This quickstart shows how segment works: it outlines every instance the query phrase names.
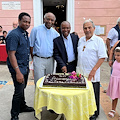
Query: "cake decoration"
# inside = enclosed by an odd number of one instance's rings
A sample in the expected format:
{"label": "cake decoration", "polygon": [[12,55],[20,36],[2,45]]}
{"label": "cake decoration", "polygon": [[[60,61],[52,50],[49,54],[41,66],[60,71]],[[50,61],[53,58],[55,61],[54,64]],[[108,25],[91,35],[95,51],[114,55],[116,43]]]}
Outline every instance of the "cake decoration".
{"label": "cake decoration", "polygon": [[50,74],[46,75],[45,80],[44,78],[43,86],[46,87],[44,86],[49,87],[73,87],[82,88],[86,88],[86,82],[84,76],[75,72],[74,70],[72,73],[65,73],[67,74],[62,73]]}

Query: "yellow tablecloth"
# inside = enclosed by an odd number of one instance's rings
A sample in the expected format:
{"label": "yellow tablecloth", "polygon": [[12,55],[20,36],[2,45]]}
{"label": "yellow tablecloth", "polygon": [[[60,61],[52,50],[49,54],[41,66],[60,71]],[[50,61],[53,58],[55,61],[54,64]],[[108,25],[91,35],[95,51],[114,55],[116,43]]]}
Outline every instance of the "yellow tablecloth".
{"label": "yellow tablecloth", "polygon": [[89,120],[90,115],[93,115],[95,110],[96,110],[96,106],[94,94],[92,84],[90,81],[88,81],[89,89],[85,90],[81,89],[63,89],[58,88],[54,89],[48,88],[40,88],[39,86],[42,80],[42,78],[38,80],[36,87],[34,103],[35,114],[38,119],[41,119],[41,115],[40,112],[42,111],[42,107],[47,106],[48,111],[50,109],[54,110],[57,114],[62,114],[62,112],[65,116],[66,120]]}

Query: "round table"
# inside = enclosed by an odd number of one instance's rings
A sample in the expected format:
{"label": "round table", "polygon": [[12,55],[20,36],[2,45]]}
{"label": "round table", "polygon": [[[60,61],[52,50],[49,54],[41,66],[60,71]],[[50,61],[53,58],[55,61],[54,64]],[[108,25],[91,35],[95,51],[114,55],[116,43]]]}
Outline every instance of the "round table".
{"label": "round table", "polygon": [[40,83],[42,82],[43,78],[39,79],[36,85],[36,88],[34,102],[35,116],[39,119],[41,119],[41,115],[40,112],[42,111],[42,107],[43,107],[47,106],[47,110],[51,109],[57,113],[58,114],[64,114],[66,120],[89,120],[89,117],[94,114],[94,111],[96,111],[96,106],[94,93],[92,83],[89,81],[87,81],[89,86],[89,89],[79,89],[73,88],[69,89],[65,88],[54,88],[44,87],[40,87]]}

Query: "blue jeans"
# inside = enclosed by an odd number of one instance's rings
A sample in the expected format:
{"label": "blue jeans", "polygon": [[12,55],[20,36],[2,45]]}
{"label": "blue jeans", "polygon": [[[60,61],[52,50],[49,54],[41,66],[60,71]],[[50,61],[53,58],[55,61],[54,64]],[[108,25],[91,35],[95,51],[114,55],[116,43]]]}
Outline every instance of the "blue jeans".
{"label": "blue jeans", "polygon": [[11,76],[13,80],[14,86],[14,92],[12,101],[11,116],[18,116],[20,111],[20,109],[24,108],[26,104],[24,94],[24,89],[26,88],[28,77],[28,72],[25,76],[24,74],[24,83],[23,84],[18,82],[17,82],[16,78],[16,74],[15,73],[11,73]]}

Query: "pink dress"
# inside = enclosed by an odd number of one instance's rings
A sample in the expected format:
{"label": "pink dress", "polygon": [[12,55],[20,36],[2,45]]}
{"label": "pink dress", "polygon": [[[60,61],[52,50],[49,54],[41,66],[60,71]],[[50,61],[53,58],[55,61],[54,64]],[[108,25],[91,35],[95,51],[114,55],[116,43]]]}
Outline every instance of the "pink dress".
{"label": "pink dress", "polygon": [[108,85],[107,95],[111,97],[110,98],[114,100],[115,98],[119,98],[120,100],[120,62],[119,64],[116,60],[113,64],[113,69],[112,74],[110,78],[109,87]]}

